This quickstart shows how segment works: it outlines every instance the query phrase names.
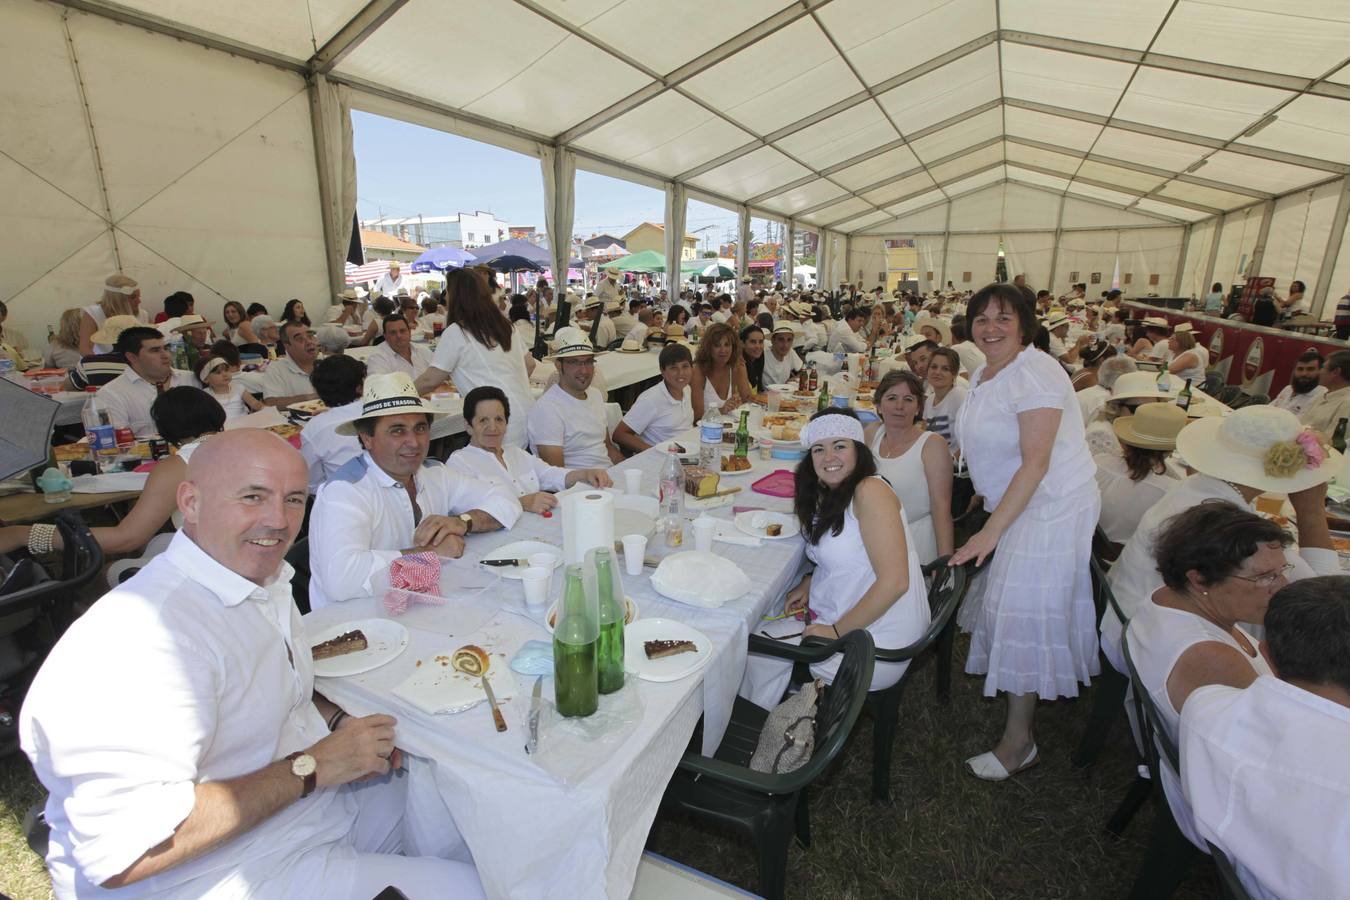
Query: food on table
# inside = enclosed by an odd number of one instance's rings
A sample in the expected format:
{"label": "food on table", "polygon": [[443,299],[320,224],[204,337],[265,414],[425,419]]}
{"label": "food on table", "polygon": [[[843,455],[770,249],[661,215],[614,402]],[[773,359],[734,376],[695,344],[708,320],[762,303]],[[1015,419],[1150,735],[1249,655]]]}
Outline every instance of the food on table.
{"label": "food on table", "polygon": [[718,474],[696,466],[684,466],[685,489],[687,493],[697,498],[707,497],[717,492],[720,478]]}
{"label": "food on table", "polygon": [[644,642],[644,649],[648,659],[656,659],[668,657],[688,652],[697,652],[697,647],[692,641],[684,640],[649,640]]}
{"label": "food on table", "polygon": [[288,423],[284,424],[268,426],[267,430],[284,438],[288,438],[299,434],[301,430],[301,426]]}
{"label": "food on table", "polygon": [[804,414],[778,412],[780,413],[768,413],[763,418],[763,425],[770,427],[788,425],[802,425],[810,418]]}
{"label": "food on table", "polygon": [[724,472],[734,472],[745,471],[751,469],[752,465],[749,459],[744,457],[730,456],[723,456],[721,459],[721,470]]}
{"label": "food on table", "polygon": [[1340,553],[1350,553],[1350,538],[1332,535],[1333,548]]}
{"label": "food on table", "polygon": [[863,381],[858,384],[857,391],[860,393],[872,393],[879,387],[880,381]]}
{"label": "food on table", "polygon": [[317,661],[366,650],[368,646],[368,642],[362,630],[357,629],[352,631],[346,632],[312,647],[312,658]]}
{"label": "food on table", "polygon": [[790,425],[779,425],[771,427],[771,434],[774,440],[789,441],[799,441],[801,428],[794,424]]}
{"label": "food on table", "polygon": [[781,523],[770,523],[765,528],[766,535],[773,537],[781,536],[783,527]]}
{"label": "food on table", "polygon": [[479,646],[470,644],[455,650],[451,660],[451,666],[456,670],[472,676],[480,676],[485,674],[490,664],[490,659],[487,653]]}

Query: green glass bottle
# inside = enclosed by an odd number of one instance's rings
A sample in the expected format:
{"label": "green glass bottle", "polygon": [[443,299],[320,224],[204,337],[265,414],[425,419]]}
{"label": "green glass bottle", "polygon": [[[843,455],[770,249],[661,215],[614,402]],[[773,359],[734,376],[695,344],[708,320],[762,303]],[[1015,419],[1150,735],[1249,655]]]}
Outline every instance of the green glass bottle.
{"label": "green glass bottle", "polygon": [[1176,404],[1183,410],[1188,410],[1192,400],[1191,379],[1187,379],[1183,388],[1179,393],[1176,400]]}
{"label": "green glass bottle", "polygon": [[561,715],[569,717],[583,717],[594,713],[598,706],[598,685],[597,658],[599,638],[597,619],[591,615],[580,565],[568,565],[565,571],[565,585],[554,633],[555,705]]}
{"label": "green glass bottle", "polygon": [[612,551],[607,548],[599,548],[594,551],[599,613],[598,678],[598,690],[600,694],[609,694],[623,687],[625,674],[624,663],[624,642],[625,612],[621,586],[617,590]]}
{"label": "green glass bottle", "polygon": [[750,440],[748,425],[749,410],[743,408],[740,415],[740,421],[735,434],[735,443],[734,456],[741,458],[748,458],[749,454]]}
{"label": "green glass bottle", "polygon": [[1346,443],[1347,422],[1350,421],[1346,418],[1340,418],[1335,427],[1331,440],[1332,448],[1343,454],[1346,452]]}
{"label": "green glass bottle", "polygon": [[828,383],[828,379],[821,379],[820,388],[817,407],[818,411],[826,409],[830,404],[830,396]]}

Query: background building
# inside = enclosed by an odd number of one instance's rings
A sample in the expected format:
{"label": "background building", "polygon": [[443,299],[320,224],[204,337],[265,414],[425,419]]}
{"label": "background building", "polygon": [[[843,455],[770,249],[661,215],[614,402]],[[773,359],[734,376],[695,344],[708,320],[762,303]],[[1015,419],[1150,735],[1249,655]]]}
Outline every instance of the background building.
{"label": "background building", "polygon": [[[665,255],[664,225],[651,222],[643,222],[620,239],[630,254],[649,250]],[[681,259],[686,260],[698,258],[698,236],[686,234],[683,240]]]}
{"label": "background building", "polygon": [[393,235],[380,231],[361,228],[360,235],[365,259],[367,263],[377,260],[397,261],[405,264],[410,263],[428,248],[411,243]]}
{"label": "background building", "polygon": [[450,216],[437,216],[387,217],[361,222],[361,228],[382,232],[426,248],[449,246],[464,249],[472,249],[508,239],[511,235],[508,223],[498,218],[491,212],[477,211],[473,213],[460,213]]}

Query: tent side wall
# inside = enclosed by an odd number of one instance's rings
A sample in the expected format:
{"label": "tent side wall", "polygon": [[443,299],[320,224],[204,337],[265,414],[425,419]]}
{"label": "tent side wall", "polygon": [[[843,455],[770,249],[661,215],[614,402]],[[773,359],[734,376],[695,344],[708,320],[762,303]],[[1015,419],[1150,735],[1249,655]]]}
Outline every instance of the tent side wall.
{"label": "tent side wall", "polygon": [[195,294],[200,312],[217,322],[225,300],[260,301],[276,314],[291,296],[322,306],[329,294],[313,134],[305,80],[297,74],[50,4],[11,4],[0,37],[0,180],[0,228],[7,237],[0,253],[0,298],[10,306],[9,328],[18,328],[37,349],[64,309],[97,302],[104,278],[120,271],[139,281],[145,308],[157,312],[165,295],[180,289]]}

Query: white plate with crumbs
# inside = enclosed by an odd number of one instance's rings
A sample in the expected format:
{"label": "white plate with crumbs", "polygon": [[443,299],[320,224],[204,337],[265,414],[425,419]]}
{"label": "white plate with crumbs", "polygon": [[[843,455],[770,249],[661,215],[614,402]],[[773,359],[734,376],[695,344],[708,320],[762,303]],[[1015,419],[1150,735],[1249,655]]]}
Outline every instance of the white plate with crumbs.
{"label": "white plate with crumbs", "polygon": [[314,672],[317,677],[346,677],[370,671],[396,659],[406,648],[409,641],[408,631],[403,625],[390,619],[381,618],[352,621],[329,627],[308,635],[310,648],[350,631],[360,630],[367,639],[367,649],[325,659],[314,661]]}
{"label": "white plate with crumbs", "polygon": [[[624,633],[626,670],[644,680],[659,682],[676,681],[700,670],[712,656],[712,645],[708,637],[698,630],[677,621],[657,618],[636,621],[627,626]],[[655,659],[648,658],[645,644],[649,641],[686,641],[693,644],[694,649]]]}
{"label": "white plate with crumbs", "polygon": [[[795,515],[761,510],[741,512],[733,520],[737,529],[751,536],[772,540],[791,538],[799,533],[799,523]],[[772,525],[779,525],[778,534],[770,534],[767,529]]]}

